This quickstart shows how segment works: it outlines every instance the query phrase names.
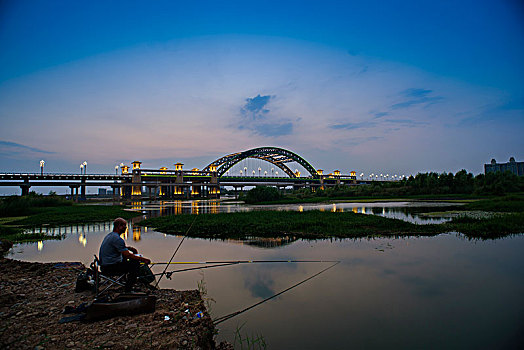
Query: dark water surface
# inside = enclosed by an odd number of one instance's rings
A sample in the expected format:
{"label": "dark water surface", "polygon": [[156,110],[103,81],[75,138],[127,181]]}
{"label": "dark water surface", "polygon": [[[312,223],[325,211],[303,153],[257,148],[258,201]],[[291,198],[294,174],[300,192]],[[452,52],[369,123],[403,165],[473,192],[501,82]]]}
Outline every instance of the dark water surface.
{"label": "dark water surface", "polygon": [[[233,342],[235,331],[241,327],[242,336],[263,336],[269,348],[280,349],[414,348],[449,349],[477,348],[486,349],[501,349],[522,348],[524,329],[524,235],[489,241],[468,240],[459,234],[452,233],[431,237],[392,239],[377,239],[305,241],[291,238],[277,240],[219,241],[186,238],[176,256],[175,261],[241,260],[249,259],[266,260],[341,260],[340,264],[282,295],[219,325],[219,338]],[[162,279],[161,288],[195,289],[199,283],[207,288],[207,296],[214,299],[209,310],[214,318],[242,309],[287,288],[328,267],[330,263],[275,263],[271,264],[245,264],[173,274],[172,280]],[[9,257],[29,261],[81,261],[87,265],[98,251],[102,238],[112,228],[107,224],[59,228],[67,236],[64,240],[16,245]],[[168,261],[182,237],[169,236],[144,228],[131,227],[126,241],[154,261]],[[160,272],[163,268],[156,266],[153,271]]]}

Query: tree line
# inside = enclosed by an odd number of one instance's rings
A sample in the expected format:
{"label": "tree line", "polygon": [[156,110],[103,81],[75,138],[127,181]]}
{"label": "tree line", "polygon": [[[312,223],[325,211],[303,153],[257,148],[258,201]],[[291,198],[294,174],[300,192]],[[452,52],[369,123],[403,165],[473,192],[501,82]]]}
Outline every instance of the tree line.
{"label": "tree line", "polygon": [[419,173],[415,176],[411,176],[400,181],[382,182],[373,182],[368,186],[338,186],[315,191],[317,196],[328,196],[332,197],[345,196],[394,196],[417,195],[444,195],[448,194],[483,195],[501,195],[524,191],[524,177],[516,175],[510,172],[499,172],[475,175],[464,170],[460,170],[456,174],[450,173],[439,173],[433,172],[423,173]]}

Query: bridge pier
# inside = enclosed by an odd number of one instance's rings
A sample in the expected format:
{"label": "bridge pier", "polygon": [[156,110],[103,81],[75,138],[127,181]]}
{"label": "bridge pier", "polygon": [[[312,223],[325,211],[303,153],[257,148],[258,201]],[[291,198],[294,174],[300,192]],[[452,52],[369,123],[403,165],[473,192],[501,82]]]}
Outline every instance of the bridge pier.
{"label": "bridge pier", "polygon": [[25,185],[20,185],[21,191],[21,196],[24,196],[29,194],[30,187],[32,186],[28,185],[27,185],[23,184]]}
{"label": "bridge pier", "polygon": [[85,201],[86,199],[86,184],[85,186],[86,181],[85,178],[82,178],[81,183],[81,191],[80,200]]}
{"label": "bridge pier", "polygon": [[79,186],[75,185],[70,185],[71,200],[77,202],[78,200],[78,190]]}
{"label": "bridge pier", "polygon": [[121,197],[121,187],[116,185],[111,186],[111,187],[113,191],[113,200],[116,200]]}

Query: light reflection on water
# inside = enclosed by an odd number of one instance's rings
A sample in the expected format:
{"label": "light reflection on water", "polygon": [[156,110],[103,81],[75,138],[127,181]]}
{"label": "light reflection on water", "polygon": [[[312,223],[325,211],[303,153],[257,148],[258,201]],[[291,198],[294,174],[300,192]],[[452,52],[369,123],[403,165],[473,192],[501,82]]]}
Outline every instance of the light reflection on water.
{"label": "light reflection on water", "polygon": [[[186,239],[176,257],[176,261],[243,260],[341,260],[340,264],[300,286],[274,299],[219,325],[218,340],[233,340],[236,329],[242,325],[243,335],[262,335],[270,348],[280,349],[406,348],[513,348],[522,340],[524,303],[524,260],[521,256],[524,246],[524,234],[497,240],[481,241],[469,240],[458,234],[445,234],[433,237],[401,238],[303,240],[290,236],[277,239],[218,240]],[[321,263],[284,263],[280,264],[249,264],[177,273],[159,283],[162,288],[195,289],[199,281],[204,281],[209,296],[215,300],[210,309],[214,318],[245,308],[291,286],[329,266]],[[80,261],[87,265],[93,260],[103,238],[112,228],[111,222],[43,229],[64,239],[16,245],[9,257],[22,260],[47,262]],[[183,237],[166,235],[134,224],[142,218],[135,218],[130,223],[126,241],[154,262],[168,261]],[[171,213],[199,213],[266,209],[268,206],[241,206],[237,203],[221,203],[209,201],[136,203],[134,209],[144,211],[145,217]],[[416,213],[410,213],[410,203],[338,203],[313,205],[283,205],[268,207],[277,210],[311,210],[350,211],[387,216],[400,215],[418,220]],[[153,272],[162,272],[163,265],[153,267]]]}
{"label": "light reflection on water", "polygon": [[430,224],[441,223],[449,220],[449,218],[429,217],[421,216],[417,214],[424,211],[439,211],[446,207],[456,206],[458,204],[441,202],[381,202],[367,203],[351,202],[311,204],[289,204],[267,205],[246,205],[240,202],[226,202],[218,200],[190,200],[186,201],[177,201],[133,202],[132,210],[140,211],[148,217],[152,217],[168,215],[187,214],[222,213],[243,212],[259,210],[298,211],[315,210],[337,212],[343,212],[352,211],[357,213],[377,215],[406,221],[419,224]]}
{"label": "light reflection on water", "polygon": [[[504,239],[485,241],[473,241],[456,234],[446,234],[433,237],[386,239],[326,240],[312,241],[288,239],[259,241],[255,244],[239,241],[218,241],[186,238],[176,257],[176,261],[241,260],[341,260],[340,264],[300,286],[241,315],[219,325],[219,339],[233,340],[235,330],[243,324],[244,335],[262,335],[271,349],[413,348],[513,348],[522,339],[524,302],[523,258],[524,235]],[[217,317],[242,309],[287,288],[325,268],[329,264],[315,263],[284,263],[280,264],[249,264],[173,274],[172,280],[162,279],[161,288],[196,289],[198,281],[204,281],[210,297],[217,301],[211,304],[211,315]],[[16,245],[9,257],[29,261],[79,261],[89,265],[104,236],[110,229],[110,223],[100,225],[66,228],[66,237],[60,241]],[[143,230],[139,241],[133,241],[135,236],[131,226],[127,242],[155,262],[168,261],[182,238]],[[164,266],[156,266],[152,270],[159,273]]]}

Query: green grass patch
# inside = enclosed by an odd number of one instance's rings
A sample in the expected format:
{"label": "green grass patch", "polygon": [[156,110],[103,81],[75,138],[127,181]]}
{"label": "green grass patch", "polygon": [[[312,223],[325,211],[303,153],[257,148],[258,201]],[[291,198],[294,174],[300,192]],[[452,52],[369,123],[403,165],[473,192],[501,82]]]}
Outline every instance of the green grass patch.
{"label": "green grass patch", "polygon": [[230,238],[241,239],[255,236],[276,238],[285,235],[311,239],[336,237],[341,238],[350,238],[376,236],[431,236],[436,234],[456,231],[473,238],[497,238],[512,234],[524,233],[524,213],[501,215],[492,217],[482,218],[459,217],[445,224],[417,225],[400,220],[371,215],[357,214],[350,212],[337,212],[307,211],[303,212],[285,211],[258,211],[252,212],[209,214],[195,216],[187,214],[153,218],[140,222],[139,225],[151,227],[158,231],[170,234],[184,235],[194,220],[193,226],[187,235],[193,237],[224,239]]}
{"label": "green grass patch", "polygon": [[65,207],[74,205],[71,201],[68,201],[63,198],[53,194],[46,196],[32,192],[28,195],[24,196],[13,196],[5,197],[0,200],[0,217],[25,216],[33,214],[40,208],[53,207]]}
{"label": "green grass patch", "polygon": [[196,237],[217,238],[235,238],[239,239],[253,236],[264,237],[278,237],[284,235],[292,235],[305,238],[344,237],[361,237],[373,235],[405,235],[434,234],[438,233],[433,225],[416,225],[404,221],[377,216],[358,214],[351,212],[338,213],[315,211],[298,212],[290,211],[258,211],[252,212],[209,214],[200,215],[195,219],[195,215],[176,215],[153,218],[140,222],[139,225],[152,227],[159,231],[172,234],[185,234],[193,221],[195,221],[188,235]]}
{"label": "green grass patch", "polygon": [[475,202],[483,198],[491,198],[494,196],[479,196],[463,194],[448,194],[446,195],[405,195],[400,197],[376,196],[341,196],[329,197],[325,196],[313,197],[307,197],[301,198],[294,195],[287,195],[277,200],[257,202],[257,205],[293,204],[302,204],[342,202],[361,202],[365,203],[382,202],[386,201],[391,202],[418,201],[442,201],[458,203],[466,203]]}
{"label": "green grass patch", "polygon": [[464,208],[466,210],[478,210],[496,212],[524,212],[524,194],[515,194],[506,196],[484,199],[466,204]]}
{"label": "green grass patch", "polygon": [[498,238],[513,234],[520,234],[524,233],[524,212],[519,213],[513,213],[502,215],[498,215],[486,218],[480,219],[465,216],[452,219],[452,221],[441,225],[445,231],[454,231],[459,232],[468,237],[479,238]]}

